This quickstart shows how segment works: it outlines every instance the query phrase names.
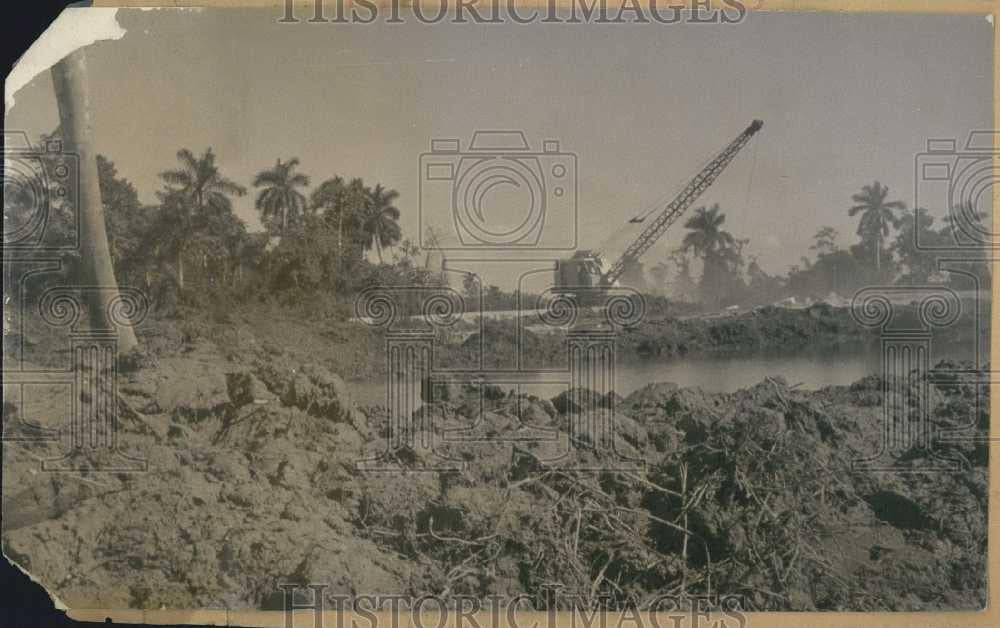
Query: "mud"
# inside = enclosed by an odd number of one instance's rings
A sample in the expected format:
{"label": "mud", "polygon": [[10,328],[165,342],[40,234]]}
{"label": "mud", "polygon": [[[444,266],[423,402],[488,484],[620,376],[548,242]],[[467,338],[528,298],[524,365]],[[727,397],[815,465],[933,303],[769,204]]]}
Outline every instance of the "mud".
{"label": "mud", "polygon": [[[985,603],[987,447],[972,438],[936,444],[936,449],[962,462],[962,473],[880,473],[852,471],[852,461],[876,453],[882,428],[882,380],[871,376],[851,386],[804,392],[770,379],[734,394],[711,394],[666,383],[647,386],[624,399],[611,395],[596,400],[616,415],[615,459],[643,460],[645,468],[611,472],[573,469],[605,466],[612,454],[584,432],[568,447],[580,399],[594,401],[595,392],[547,400],[457,387],[446,400],[421,409],[417,442],[439,444],[395,452],[396,472],[360,471],[355,464],[384,450],[387,425],[383,409],[356,407],[340,374],[363,344],[355,335],[340,349],[294,350],[300,341],[250,335],[248,322],[232,321],[226,340],[167,324],[145,330],[146,352],[131,359],[119,387],[122,448],[148,462],[146,473],[45,473],[39,465],[63,451],[59,442],[6,442],[4,449],[3,550],[70,606],[156,608],[279,608],[281,583],[326,583],[328,594],[536,595],[554,582],[589,605],[643,606],[662,593],[739,595],[754,609],[895,610],[982,608]],[[930,385],[927,403],[938,426],[981,438],[987,431],[987,404],[972,372]],[[5,436],[30,422],[58,429],[67,403],[57,390],[39,390],[20,407],[4,407]],[[442,457],[466,461],[465,469],[448,473],[420,471]],[[902,451],[899,460],[918,472],[930,463],[926,451]],[[463,429],[469,442],[445,443],[444,435]],[[555,438],[503,441],[507,436],[542,433]],[[344,333],[332,324],[325,334]]]}

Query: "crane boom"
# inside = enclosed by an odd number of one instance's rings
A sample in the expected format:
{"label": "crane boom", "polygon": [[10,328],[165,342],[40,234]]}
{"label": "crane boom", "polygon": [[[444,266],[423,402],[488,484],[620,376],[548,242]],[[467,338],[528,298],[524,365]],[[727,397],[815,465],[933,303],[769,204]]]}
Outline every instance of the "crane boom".
{"label": "crane boom", "polygon": [[715,180],[763,125],[762,120],[755,120],[704,168],[690,180],[681,192],[672,200],[667,205],[651,224],[642,231],[602,278],[602,284],[610,285],[620,278],[630,263],[640,258],[699,197]]}

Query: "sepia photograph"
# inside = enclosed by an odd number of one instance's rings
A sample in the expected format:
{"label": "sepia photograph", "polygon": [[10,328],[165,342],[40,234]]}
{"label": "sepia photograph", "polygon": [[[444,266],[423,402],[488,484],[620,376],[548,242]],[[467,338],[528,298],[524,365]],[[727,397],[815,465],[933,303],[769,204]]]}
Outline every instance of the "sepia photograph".
{"label": "sepia photograph", "polygon": [[999,136],[994,129],[994,19],[982,12],[784,12],[746,2],[398,2],[314,0],[196,8],[70,7],[7,71],[4,119],[2,538],[3,557],[69,611],[218,611],[229,625],[321,626],[321,611],[351,611],[357,628],[376,628],[387,613],[483,615],[488,626],[529,611],[605,625],[646,624],[636,613],[661,613],[661,625],[744,628],[758,612],[985,611],[989,606],[990,396],[993,271],[1000,252],[993,206]]}

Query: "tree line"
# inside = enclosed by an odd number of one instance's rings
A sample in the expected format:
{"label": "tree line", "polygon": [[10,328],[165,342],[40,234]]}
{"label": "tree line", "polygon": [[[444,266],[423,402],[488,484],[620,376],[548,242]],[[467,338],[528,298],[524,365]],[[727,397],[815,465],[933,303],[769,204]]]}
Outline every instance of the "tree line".
{"label": "tree line", "polygon": [[[110,255],[118,282],[145,290],[158,305],[202,301],[219,297],[276,296],[294,299],[321,288],[348,294],[371,284],[432,284],[437,276],[421,265],[419,248],[401,236],[398,192],[379,183],[371,185],[359,178],[328,177],[310,189],[311,178],[300,171],[298,158],[281,159],[256,174],[249,188],[225,176],[211,147],[198,154],[186,148],[177,151],[177,165],[158,174],[162,185],[153,204],[143,204],[134,185],[119,174],[113,162],[102,154],[97,156],[98,175]],[[72,240],[75,216],[71,202],[52,191],[44,244],[51,246]],[[251,193],[264,231],[252,233],[234,211],[234,200]],[[63,273],[48,280],[72,282],[81,262],[73,252],[64,255]],[[31,212],[30,199],[9,198],[5,204],[9,213]],[[45,155],[43,168],[51,171],[60,165],[60,156]],[[368,262],[368,252],[378,261]]]}
{"label": "tree line", "polygon": [[[687,231],[681,245],[650,269],[651,290],[685,301],[696,301],[715,306],[737,304],[764,304],[791,297],[802,299],[823,299],[833,293],[845,299],[864,286],[892,284],[919,285],[931,282],[947,283],[955,280],[939,264],[942,254],[933,247],[960,249],[947,254],[949,258],[969,260],[968,266],[984,281],[990,280],[989,263],[975,259],[983,256],[984,243],[970,242],[950,212],[939,225],[926,208],[908,209],[904,202],[890,199],[889,188],[876,180],[851,196],[851,203],[845,207],[848,216],[857,218],[856,241],[843,248],[838,230],[831,226],[819,227],[810,248],[814,257],[803,256],[784,276],[767,274],[760,266],[755,256],[744,253],[749,240],[738,238],[723,228],[726,217],[718,205],[696,208],[684,226]],[[960,213],[986,230],[988,215],[965,205]],[[701,275],[696,279],[693,275],[694,262],[700,262]],[[643,268],[633,272],[643,281]]]}
{"label": "tree line", "polygon": [[[252,233],[234,212],[234,200],[249,193],[248,188],[223,174],[210,147],[198,155],[186,148],[177,151],[177,165],[160,172],[161,187],[153,204],[142,204],[135,186],[120,175],[111,159],[97,155],[98,176],[111,260],[119,283],[143,289],[157,305],[254,296],[294,301],[317,291],[346,297],[370,285],[438,285],[443,279],[420,259],[427,254],[403,236],[399,223],[398,192],[379,183],[369,185],[359,178],[328,177],[310,188],[312,178],[300,171],[298,158],[279,159],[256,174],[250,186],[264,232]],[[622,282],[676,300],[702,303],[709,307],[769,303],[790,297],[822,299],[833,293],[845,298],[861,287],[894,283],[914,285],[951,279],[938,266],[939,252],[916,246],[966,245],[964,257],[974,258],[983,252],[961,240],[961,231],[950,214],[940,223],[924,208],[909,210],[904,202],[890,199],[888,187],[876,181],[852,195],[845,212],[857,218],[856,241],[842,247],[840,234],[831,225],[819,228],[813,238],[812,257],[804,256],[783,275],[769,275],[746,250],[749,242],[724,229],[726,216],[718,205],[696,208],[683,226],[687,230],[681,245],[647,271],[640,262],[627,269]],[[48,246],[71,239],[75,213],[67,199],[52,192],[45,236]],[[486,309],[511,309],[517,297],[493,286],[482,286]],[[63,274],[47,280],[72,283],[79,261],[72,252],[64,254]],[[27,211],[29,200],[5,195],[5,220]],[[42,155],[45,170],[58,167],[58,156]],[[989,265],[981,261],[975,271],[988,281]],[[982,221],[988,217],[966,206],[963,213]]]}

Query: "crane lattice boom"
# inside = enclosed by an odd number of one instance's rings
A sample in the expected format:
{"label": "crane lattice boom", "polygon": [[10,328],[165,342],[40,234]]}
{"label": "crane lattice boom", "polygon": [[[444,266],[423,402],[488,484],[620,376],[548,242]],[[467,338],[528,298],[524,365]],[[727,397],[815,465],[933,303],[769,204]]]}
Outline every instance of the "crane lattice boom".
{"label": "crane lattice boom", "polygon": [[762,120],[755,120],[704,168],[688,182],[684,189],[671,201],[649,226],[642,231],[602,278],[604,285],[610,285],[619,279],[631,262],[639,259],[699,197],[715,180],[749,141],[754,134],[762,128],[763,124]]}

